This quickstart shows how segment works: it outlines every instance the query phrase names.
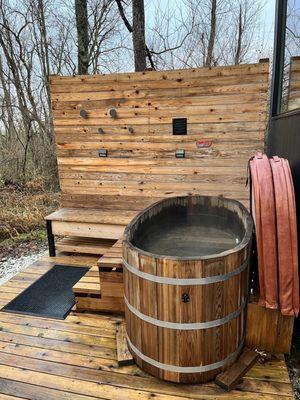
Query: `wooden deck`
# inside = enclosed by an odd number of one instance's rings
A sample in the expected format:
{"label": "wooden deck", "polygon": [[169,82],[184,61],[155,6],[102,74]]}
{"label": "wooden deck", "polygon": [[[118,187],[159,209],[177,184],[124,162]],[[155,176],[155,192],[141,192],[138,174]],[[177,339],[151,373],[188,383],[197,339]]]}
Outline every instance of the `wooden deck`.
{"label": "wooden deck", "polygon": [[[292,389],[284,361],[278,359],[263,364],[257,363],[234,392],[227,393],[213,383],[201,385],[177,385],[164,382],[145,374],[136,366],[118,367],[116,355],[116,329],[123,317],[118,316],[73,312],[64,321],[5,313],[0,313],[0,399],[68,400],[123,399],[137,400],[148,399],[166,400],[179,399],[224,399],[228,400],[281,399],[293,399]],[[71,265],[78,265],[96,266],[97,256],[66,256],[59,253],[56,258],[44,257],[0,287],[0,305],[3,306],[43,274],[56,263]]]}

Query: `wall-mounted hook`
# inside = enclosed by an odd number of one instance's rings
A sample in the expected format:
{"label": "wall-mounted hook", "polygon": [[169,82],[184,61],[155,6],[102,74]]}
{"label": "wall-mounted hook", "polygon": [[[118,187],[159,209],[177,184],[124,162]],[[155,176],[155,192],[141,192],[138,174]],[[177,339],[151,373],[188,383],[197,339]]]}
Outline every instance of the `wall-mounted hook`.
{"label": "wall-mounted hook", "polygon": [[81,108],[79,113],[81,118],[86,119],[87,117],[87,111],[83,109],[82,110]]}
{"label": "wall-mounted hook", "polygon": [[133,127],[128,127],[128,131],[130,134],[134,133],[134,131]]}
{"label": "wall-mounted hook", "polygon": [[104,134],[104,132],[103,128],[98,128],[98,133],[100,134]]}
{"label": "wall-mounted hook", "polygon": [[116,119],[117,117],[117,110],[114,108],[112,108],[108,110],[108,112],[111,118]]}

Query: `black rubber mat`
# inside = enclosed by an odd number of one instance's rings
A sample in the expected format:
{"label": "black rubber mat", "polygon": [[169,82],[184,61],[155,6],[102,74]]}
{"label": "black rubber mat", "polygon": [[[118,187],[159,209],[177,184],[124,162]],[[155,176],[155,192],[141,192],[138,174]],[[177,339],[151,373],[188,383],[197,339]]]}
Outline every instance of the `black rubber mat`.
{"label": "black rubber mat", "polygon": [[89,268],[83,267],[75,267],[59,265],[56,265],[45,274],[31,285],[5,306],[2,309],[2,311],[9,312],[59,319],[64,319],[69,313],[75,303],[75,297],[72,291],[72,288],[81,277],[85,275]]}

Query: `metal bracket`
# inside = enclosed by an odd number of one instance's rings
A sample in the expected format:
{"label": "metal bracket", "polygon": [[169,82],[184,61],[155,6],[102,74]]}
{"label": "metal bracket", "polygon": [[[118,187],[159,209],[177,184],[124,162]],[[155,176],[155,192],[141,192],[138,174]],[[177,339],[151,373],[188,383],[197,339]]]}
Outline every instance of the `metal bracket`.
{"label": "metal bracket", "polygon": [[99,157],[103,158],[101,157],[107,157],[107,150],[105,149],[99,149],[98,152]]}
{"label": "metal bracket", "polygon": [[175,157],[178,158],[185,158],[185,150],[183,149],[177,149],[175,153]]}
{"label": "metal bracket", "polygon": [[55,241],[54,236],[52,232],[52,221],[50,220],[46,220],[47,236],[48,240],[49,256],[51,257],[55,257],[56,253],[55,248]]}

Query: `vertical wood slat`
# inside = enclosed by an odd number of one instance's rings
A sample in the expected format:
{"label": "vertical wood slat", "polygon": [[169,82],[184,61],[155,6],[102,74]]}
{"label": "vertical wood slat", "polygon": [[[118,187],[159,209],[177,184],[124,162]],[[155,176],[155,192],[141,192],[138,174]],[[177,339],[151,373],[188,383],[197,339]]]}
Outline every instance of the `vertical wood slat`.
{"label": "vertical wood slat", "polygon": [[[174,278],[179,280],[201,278],[228,274],[247,262],[250,253],[252,229],[252,221],[246,209],[237,202],[220,198],[195,196],[191,198],[174,198],[157,203],[138,215],[126,228],[123,243],[125,298],[125,316],[130,349],[137,364],[151,374],[166,380],[189,383],[203,382],[213,379],[216,375],[234,362],[243,343],[245,335],[245,321],[246,315],[244,306],[248,295],[248,267],[231,277],[218,282],[193,285],[186,284],[182,286],[176,283],[159,283],[144,277],[143,272],[153,277]],[[149,221],[154,215],[159,219],[159,212],[178,202],[181,206],[183,201],[187,208],[196,202],[207,205],[212,214],[221,208],[223,216],[227,208],[234,212],[235,217],[241,220],[245,230],[245,234],[241,244],[234,249],[220,255],[214,254],[207,257],[197,257],[190,259],[183,259],[147,253],[133,245],[134,234],[139,235],[139,229],[146,229],[143,225],[143,221]],[[232,354],[236,355],[223,365],[207,371],[195,372],[172,371],[172,367],[191,367],[208,366],[225,360]],[[184,329],[178,325],[190,323],[205,323],[221,319],[237,311],[241,311],[236,316],[214,326],[189,329]],[[184,304],[181,299],[182,293],[189,293],[190,301]],[[166,321],[174,325],[164,326]],[[166,368],[154,363],[166,364]]]}

